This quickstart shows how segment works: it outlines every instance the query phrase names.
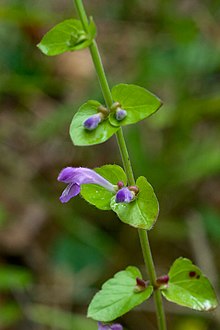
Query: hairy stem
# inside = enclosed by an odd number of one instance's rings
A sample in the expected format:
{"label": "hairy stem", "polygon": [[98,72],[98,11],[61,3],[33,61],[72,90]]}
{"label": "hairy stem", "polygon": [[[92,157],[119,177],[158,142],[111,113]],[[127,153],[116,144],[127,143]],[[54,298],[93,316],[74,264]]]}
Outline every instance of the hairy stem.
{"label": "hairy stem", "polygon": [[[109,109],[113,102],[112,96],[110,90],[106,77],[104,69],[98,48],[98,47],[95,41],[93,41],[89,48],[93,61],[99,81],[106,104]],[[156,285],[156,273],[149,242],[148,238],[147,231],[140,229],[138,231],[144,260],[149,276],[151,284],[155,287]],[[125,140],[123,134],[122,128],[120,128],[116,134],[118,145],[120,152],[123,164],[128,180],[128,185],[134,185],[135,181],[133,172],[127,148]],[[155,302],[158,325],[158,330],[166,330],[166,323],[161,294],[160,290],[154,290],[154,298]],[[82,0],[74,0],[80,19],[84,28],[87,33],[88,31],[88,20],[83,4]]]}
{"label": "hairy stem", "polygon": [[123,135],[123,131],[121,127],[116,133],[117,141],[119,148],[124,168],[127,176],[129,186],[130,185],[135,185],[135,181],[133,172],[129,156],[125,140]]}
{"label": "hairy stem", "polygon": [[[110,108],[113,102],[109,86],[106,77],[100,54],[96,43],[94,39],[92,43],[90,46],[90,51],[92,58],[100,84],[103,95],[107,106]],[[81,0],[75,0],[75,3],[77,10],[79,16],[82,24],[85,31],[88,32],[88,26],[89,24],[87,16],[84,8],[83,3]]]}
{"label": "hairy stem", "polygon": [[[157,278],[154,264],[152,255],[149,241],[147,231],[140,229],[138,229],[140,241],[142,249],[144,260],[147,267],[150,281],[153,286],[156,287],[156,280]],[[156,289],[154,291],[154,298],[156,309],[158,328],[160,330],[165,330],[167,329],[166,324],[165,314],[163,306],[162,298],[160,290]]]}

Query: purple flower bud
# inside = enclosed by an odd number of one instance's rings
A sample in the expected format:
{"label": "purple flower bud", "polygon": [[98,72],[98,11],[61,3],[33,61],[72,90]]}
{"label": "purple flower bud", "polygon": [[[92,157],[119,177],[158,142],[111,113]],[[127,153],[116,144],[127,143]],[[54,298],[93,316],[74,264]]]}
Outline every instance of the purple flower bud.
{"label": "purple flower bud", "polygon": [[131,191],[126,187],[125,187],[121,189],[117,192],[116,197],[116,203],[129,203],[134,199],[135,195],[136,194],[132,191]]}
{"label": "purple flower bud", "polygon": [[98,330],[123,330],[123,328],[120,324],[116,323],[118,324],[110,324],[112,325],[108,324],[104,324],[100,322],[98,322]]}
{"label": "purple flower bud", "polygon": [[117,185],[118,187],[118,189],[120,189],[124,187],[124,185],[123,181],[118,181]]}
{"label": "purple flower bud", "polygon": [[127,111],[123,109],[119,108],[118,107],[115,114],[116,120],[120,121],[124,119],[127,115]]}
{"label": "purple flower bud", "polygon": [[76,168],[72,167],[67,167],[62,170],[59,175],[57,179],[62,182],[67,183],[68,183],[68,185],[60,197],[61,202],[64,203],[68,202],[72,197],[74,197],[80,193],[80,188],[81,184],[97,184],[114,193],[115,191],[115,186],[94,171],[90,169],[81,167]]}
{"label": "purple flower bud", "polygon": [[94,115],[85,120],[83,124],[84,128],[91,131],[92,130],[96,129],[101,121],[101,115],[102,114],[98,113]]}
{"label": "purple flower bud", "polygon": [[169,281],[169,275],[164,275],[162,276],[158,278],[157,278],[156,282],[159,286],[165,284],[167,284]]}
{"label": "purple flower bud", "polygon": [[138,277],[136,277],[136,285],[145,289],[146,288],[148,284],[147,281],[144,280]]}
{"label": "purple flower bud", "polygon": [[162,287],[163,288],[167,288],[169,284],[169,275],[163,275],[156,279],[156,282],[155,287],[158,288]]}

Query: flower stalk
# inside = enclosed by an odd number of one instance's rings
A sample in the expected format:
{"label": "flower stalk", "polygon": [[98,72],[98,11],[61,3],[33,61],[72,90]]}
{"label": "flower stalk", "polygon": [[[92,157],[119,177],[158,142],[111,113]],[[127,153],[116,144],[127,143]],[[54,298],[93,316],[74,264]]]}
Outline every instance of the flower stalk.
{"label": "flower stalk", "polygon": [[[112,96],[110,90],[104,69],[98,48],[98,47],[94,39],[89,47],[91,55],[96,71],[104,98],[108,109],[111,109],[113,102]],[[143,255],[145,263],[149,276],[151,284],[155,287],[157,278],[154,264],[150,247],[147,231],[140,229],[138,229],[139,236]],[[133,172],[125,140],[123,134],[122,127],[116,133],[117,141],[121,156],[123,164],[128,180],[128,184],[132,186],[136,185]],[[158,330],[167,330],[165,316],[161,294],[160,290],[154,290],[154,296],[158,326]],[[80,18],[82,24],[86,32],[88,32],[88,20],[82,0],[74,0],[78,14]]]}

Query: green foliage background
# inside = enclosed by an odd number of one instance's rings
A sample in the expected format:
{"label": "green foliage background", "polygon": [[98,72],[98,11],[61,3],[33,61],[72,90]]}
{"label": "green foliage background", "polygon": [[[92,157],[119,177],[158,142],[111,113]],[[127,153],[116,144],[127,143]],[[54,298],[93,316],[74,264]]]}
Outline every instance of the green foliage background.
{"label": "green foliage background", "polygon": [[[60,205],[59,196],[64,186],[55,180],[60,170],[67,165],[95,167],[113,163],[121,163],[114,138],[99,146],[81,148],[72,146],[68,131],[71,119],[80,105],[90,99],[103,100],[88,51],[84,50],[51,58],[42,55],[36,47],[45,32],[60,21],[76,15],[71,1],[2,0],[0,10],[0,169],[0,328],[5,330],[36,329],[92,330],[97,328],[96,323],[85,318],[88,302],[103,282],[115,273],[131,264],[144,268],[137,235],[135,230],[118,221],[113,212],[99,211],[78,197],[66,205]],[[180,256],[191,258],[211,280],[217,290],[219,289],[220,189],[220,154],[219,150],[220,132],[220,23],[220,10],[219,1],[128,0],[87,0],[85,3],[89,14],[93,15],[98,27],[98,41],[111,86],[121,82],[139,84],[153,92],[163,100],[164,106],[153,116],[137,125],[126,127],[125,132],[136,177],[144,175],[154,187],[160,203],[159,219],[150,235],[158,276],[166,273],[174,259]],[[169,330],[216,330],[220,328],[219,311],[207,314],[195,313],[166,303]],[[155,330],[155,318],[153,312],[153,301],[124,317],[120,322],[129,330]]]}

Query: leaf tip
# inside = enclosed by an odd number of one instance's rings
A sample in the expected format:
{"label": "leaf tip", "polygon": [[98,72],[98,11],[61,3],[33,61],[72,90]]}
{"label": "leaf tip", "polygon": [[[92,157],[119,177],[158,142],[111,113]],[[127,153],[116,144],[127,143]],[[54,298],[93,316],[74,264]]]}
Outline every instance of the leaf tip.
{"label": "leaf tip", "polygon": [[164,102],[159,98],[158,97],[159,105],[158,110],[163,106]]}
{"label": "leaf tip", "polygon": [[37,48],[41,50],[41,42],[39,42],[36,46]]}
{"label": "leaf tip", "polygon": [[89,308],[88,308],[86,316],[87,318],[91,318],[91,314],[89,310]]}
{"label": "leaf tip", "polygon": [[47,47],[43,44],[41,43],[43,42],[39,42],[36,46],[44,55],[49,55],[48,52],[48,51]]}
{"label": "leaf tip", "polygon": [[89,318],[94,319],[92,320],[97,320],[97,317],[96,319],[95,314],[92,310],[92,306],[93,300],[92,300],[88,307],[86,317]]}
{"label": "leaf tip", "polygon": [[209,312],[215,310],[217,308],[218,304],[217,300],[216,299],[215,303],[211,303],[210,300],[206,300],[203,305],[203,311],[207,311]]}

